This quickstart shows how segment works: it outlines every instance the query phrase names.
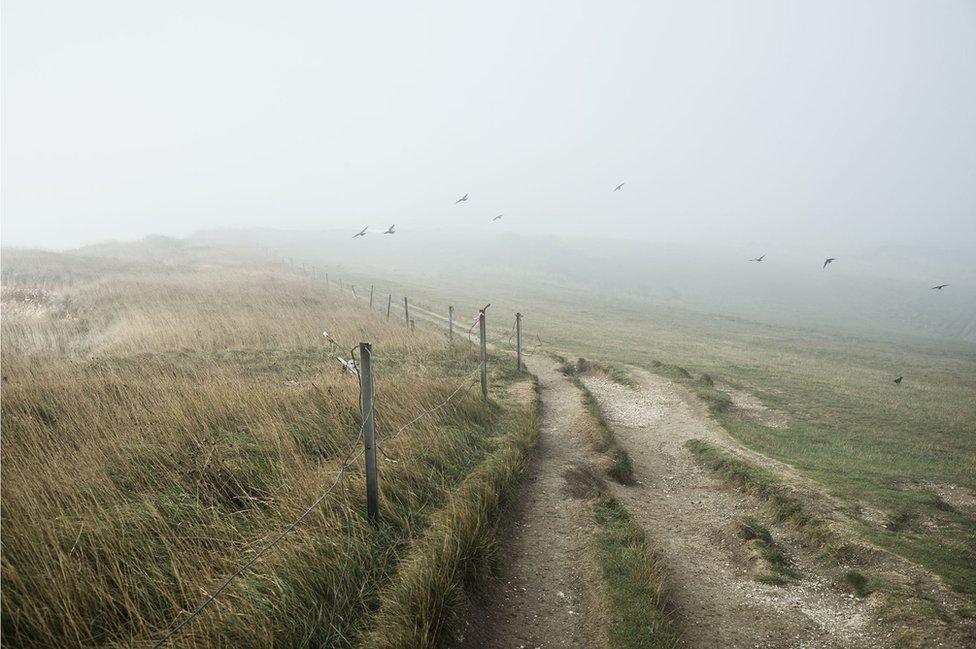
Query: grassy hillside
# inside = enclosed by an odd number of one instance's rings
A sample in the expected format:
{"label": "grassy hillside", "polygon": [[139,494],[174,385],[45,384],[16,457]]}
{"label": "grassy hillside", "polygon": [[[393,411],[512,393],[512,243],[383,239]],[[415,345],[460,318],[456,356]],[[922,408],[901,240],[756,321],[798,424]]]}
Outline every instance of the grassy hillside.
{"label": "grassy hillside", "polygon": [[[917,285],[901,319],[930,323],[916,330],[954,333],[949,338],[890,333],[891,323],[881,321],[873,332],[863,327],[863,313],[857,327],[831,326],[835,318],[821,319],[807,327],[775,325],[761,319],[769,305],[750,319],[720,309],[732,297],[724,296],[713,309],[693,309],[680,300],[669,303],[635,295],[632,286],[652,283],[660,276],[646,269],[660,268],[650,260],[642,276],[633,258],[607,261],[608,273],[625,268],[636,277],[629,285],[586,283],[583,270],[591,267],[592,254],[559,246],[535,256],[513,244],[499,252],[510,264],[459,264],[456,272],[433,276],[425,265],[380,268],[372,274],[360,268],[322,264],[324,268],[351,281],[404,291],[442,313],[451,302],[464,314],[477,306],[466,286],[473,286],[496,313],[524,312],[526,345],[540,349],[656,369],[656,362],[684,366],[696,374],[708,373],[727,386],[744,390],[783,417],[775,427],[737,410],[719,417],[731,433],[748,446],[794,466],[846,501],[868,538],[935,571],[961,592],[976,595],[976,376],[976,349],[972,342],[972,270],[956,264],[963,283],[950,305],[922,307],[921,300],[938,303],[939,292]],[[835,282],[835,294],[823,286],[808,294],[808,284],[798,283],[787,302],[781,296],[790,284],[774,272],[772,302],[787,310],[810,295],[814,305],[828,298],[841,314],[862,310],[877,319],[898,307],[890,283],[852,288]],[[279,245],[276,255],[316,260],[307,249]],[[488,318],[501,345],[507,343],[509,322]],[[733,285],[711,266],[717,287]],[[524,251],[530,273],[523,274],[517,251]],[[881,293],[863,302],[860,294],[876,287]],[[748,299],[754,302],[767,295],[760,285]],[[899,295],[908,290],[903,269]],[[557,256],[566,274],[555,274]],[[379,267],[386,258],[370,258],[370,263]],[[670,273],[659,280],[666,285],[674,279]],[[539,262],[553,272],[538,273]],[[897,376],[905,376],[902,385],[892,383]]]}
{"label": "grassy hillside", "polygon": [[[505,388],[515,377],[495,372],[492,408],[484,409],[477,388],[461,390],[450,404],[391,437],[416,415],[448,398],[477,369],[477,355],[468,344],[447,345],[442,335],[415,333],[308,279],[167,240],[85,255],[3,251],[2,381],[4,639],[7,646],[82,646],[152,642],[333,484],[350,452],[352,460],[330,494],[298,527],[180,633],[175,645],[238,646],[355,646],[372,631],[367,612],[394,604],[422,609],[428,642],[449,618],[464,580],[489,558],[495,513],[519,474],[535,428],[533,404],[516,402]],[[362,339],[374,343],[377,436],[381,452],[381,524],[371,526],[364,516],[358,379],[343,373],[336,359]],[[447,578],[418,588],[435,596],[414,601],[403,580],[417,588],[416,559],[438,535],[457,539],[462,554],[427,556],[427,577],[441,573],[437,561],[453,560]],[[455,488],[479,494],[478,498],[448,503]],[[321,331],[328,330],[341,346],[332,352]]]}

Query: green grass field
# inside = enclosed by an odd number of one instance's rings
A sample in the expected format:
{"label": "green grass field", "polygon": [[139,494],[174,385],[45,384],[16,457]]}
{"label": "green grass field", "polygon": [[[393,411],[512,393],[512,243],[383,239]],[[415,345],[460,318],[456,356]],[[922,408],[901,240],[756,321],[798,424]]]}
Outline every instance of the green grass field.
{"label": "green grass field", "polygon": [[[699,324],[644,327],[633,319],[614,320],[610,336],[587,336],[581,323],[556,339],[559,346],[617,363],[631,363],[655,371],[654,360],[678,364],[696,373],[705,373],[754,395],[766,406],[786,415],[786,426],[772,427],[732,414],[717,415],[720,422],[745,446],[792,465],[850,504],[852,512],[865,521],[860,530],[868,539],[930,568],[961,592],[976,596],[976,521],[971,510],[956,507],[938,495],[941,490],[976,492],[976,349],[894,341],[882,342],[790,331],[732,321],[725,330],[712,319],[710,332]],[[869,523],[862,511],[879,510],[885,520],[881,525]],[[892,382],[899,375],[906,376],[900,386]]]}

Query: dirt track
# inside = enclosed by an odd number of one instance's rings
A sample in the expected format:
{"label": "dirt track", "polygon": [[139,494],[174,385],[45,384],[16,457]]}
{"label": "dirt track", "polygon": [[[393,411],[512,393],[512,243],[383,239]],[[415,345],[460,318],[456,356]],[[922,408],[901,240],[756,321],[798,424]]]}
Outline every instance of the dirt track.
{"label": "dirt track", "polygon": [[578,392],[556,369],[556,363],[546,358],[526,358],[530,370],[538,376],[542,406],[540,435],[527,477],[514,504],[507,512],[501,528],[500,576],[487,590],[475,596],[462,647],[489,647],[510,649],[544,647],[578,647],[586,645],[584,622],[585,611],[582,558],[590,524],[582,501],[567,497],[563,474],[590,453],[573,422],[583,414]]}
{"label": "dirt track", "polygon": [[[785,587],[757,583],[742,550],[743,542],[735,535],[734,522],[740,515],[760,515],[758,505],[720,485],[696,464],[683,444],[693,437],[731,448],[736,443],[708,415],[702,404],[682,388],[663,378],[633,367],[638,384],[634,390],[600,377],[587,377],[584,382],[598,400],[621,446],[632,456],[637,486],[612,485],[612,490],[646,532],[659,553],[682,648],[737,648],[888,647],[890,634],[878,627],[868,603],[838,589],[835,576],[823,574],[816,559],[780,529],[773,532],[802,577]],[[583,502],[567,496],[566,471],[593,457],[574,423],[583,413],[578,391],[546,356],[526,356],[527,368],[539,377],[543,418],[538,446],[521,492],[503,520],[500,576],[486,591],[476,595],[463,634],[462,647],[536,648],[593,646],[595,620],[587,609],[585,543],[593,527]],[[737,452],[771,469],[793,475],[792,469],[736,446]]]}
{"label": "dirt track", "polygon": [[667,380],[635,369],[636,390],[593,376],[584,381],[599,401],[619,442],[630,454],[639,486],[613,488],[659,550],[684,647],[885,647],[885,636],[875,625],[868,604],[836,589],[832,579],[818,573],[816,562],[806,552],[781,534],[777,535],[802,577],[786,587],[766,585],[756,582],[742,553],[743,541],[735,534],[734,522],[738,516],[760,514],[754,504],[722,486],[699,468],[683,444],[693,437],[725,446],[729,438],[689,393]]}

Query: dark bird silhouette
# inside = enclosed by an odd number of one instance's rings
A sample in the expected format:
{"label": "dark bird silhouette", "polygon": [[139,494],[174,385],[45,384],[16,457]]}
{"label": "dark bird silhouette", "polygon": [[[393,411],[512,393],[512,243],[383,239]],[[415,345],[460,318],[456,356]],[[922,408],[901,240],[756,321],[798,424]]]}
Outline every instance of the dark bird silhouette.
{"label": "dark bird silhouette", "polygon": [[765,256],[765,253],[757,258],[751,259],[748,261],[757,262],[762,262]]}
{"label": "dark bird silhouette", "polygon": [[395,224],[389,227],[383,234],[395,234]]}
{"label": "dark bird silhouette", "polygon": [[946,287],[950,285],[948,284],[942,284],[935,286],[931,287],[931,290],[941,290]]}
{"label": "dark bird silhouette", "polygon": [[903,376],[898,376],[900,377],[895,378],[893,382],[900,385],[903,379]]}
{"label": "dark bird silhouette", "polygon": [[498,221],[502,219],[503,215],[504,214],[499,214],[492,219],[492,222]]}
{"label": "dark bird silhouette", "polygon": [[831,263],[837,259],[835,258],[826,258],[826,259],[823,265],[822,269],[824,268]]}
{"label": "dark bird silhouette", "polygon": [[626,183],[620,183],[620,184],[616,186],[613,190],[613,192],[619,191],[625,184]]}
{"label": "dark bird silhouette", "polygon": [[368,227],[369,226],[366,226],[360,231],[351,238],[355,238],[360,237],[365,235],[367,231]]}
{"label": "dark bird silhouette", "polygon": [[467,201],[468,199],[468,194],[465,194],[454,203],[456,204]]}

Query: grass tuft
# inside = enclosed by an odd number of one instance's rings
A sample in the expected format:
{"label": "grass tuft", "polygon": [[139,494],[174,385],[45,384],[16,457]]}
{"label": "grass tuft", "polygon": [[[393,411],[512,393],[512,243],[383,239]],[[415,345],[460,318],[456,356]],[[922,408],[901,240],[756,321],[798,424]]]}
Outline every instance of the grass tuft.
{"label": "grass tuft", "polygon": [[638,385],[631,375],[619,366],[602,362],[589,360],[581,357],[574,361],[569,361],[558,355],[557,359],[560,363],[559,371],[570,377],[575,377],[590,374],[602,374],[614,382],[622,386],[634,388]]}
{"label": "grass tuft", "polygon": [[846,583],[854,592],[859,597],[864,598],[871,594],[874,590],[871,586],[867,577],[858,571],[851,570],[846,573],[844,578]]}
{"label": "grass tuft", "polygon": [[538,431],[537,404],[511,415],[503,425],[508,431],[499,438],[496,450],[466,477],[444,506],[433,516],[431,525],[402,561],[392,582],[378,597],[379,609],[375,617],[375,625],[363,641],[362,646],[385,648],[414,647],[436,647],[455,625],[466,601],[465,590],[489,574],[496,549],[496,526],[501,509],[516,487],[523,473],[528,451],[534,442]]}
{"label": "grass tuft", "polygon": [[826,548],[833,539],[824,524],[810,515],[801,501],[789,493],[781,479],[770,472],[743,460],[716,445],[693,438],[685,444],[697,460],[725,482],[759,498],[767,504],[777,522],[789,522],[803,532],[808,541],[822,548]]}
{"label": "grass tuft", "polygon": [[587,418],[584,424],[584,432],[589,439],[594,450],[607,456],[609,463],[607,470],[607,474],[620,484],[629,485],[635,484],[636,480],[633,473],[633,464],[625,449],[620,446],[613,433],[595,397],[578,377],[573,376],[569,379],[580,391]]}
{"label": "grass tuft", "polygon": [[739,536],[746,541],[753,558],[757,564],[758,572],[756,579],[762,583],[781,585],[799,577],[797,570],[793,569],[781,548],[774,540],[770,531],[759,521],[753,517],[746,516],[739,520],[738,524]]}
{"label": "grass tuft", "polygon": [[605,581],[610,614],[609,627],[609,646],[622,649],[638,648],[647,649],[669,649],[676,646],[677,637],[666,612],[663,580],[660,569],[643,531],[636,525],[623,507],[613,497],[604,497],[595,504],[594,517],[597,527],[591,542],[598,566]]}

